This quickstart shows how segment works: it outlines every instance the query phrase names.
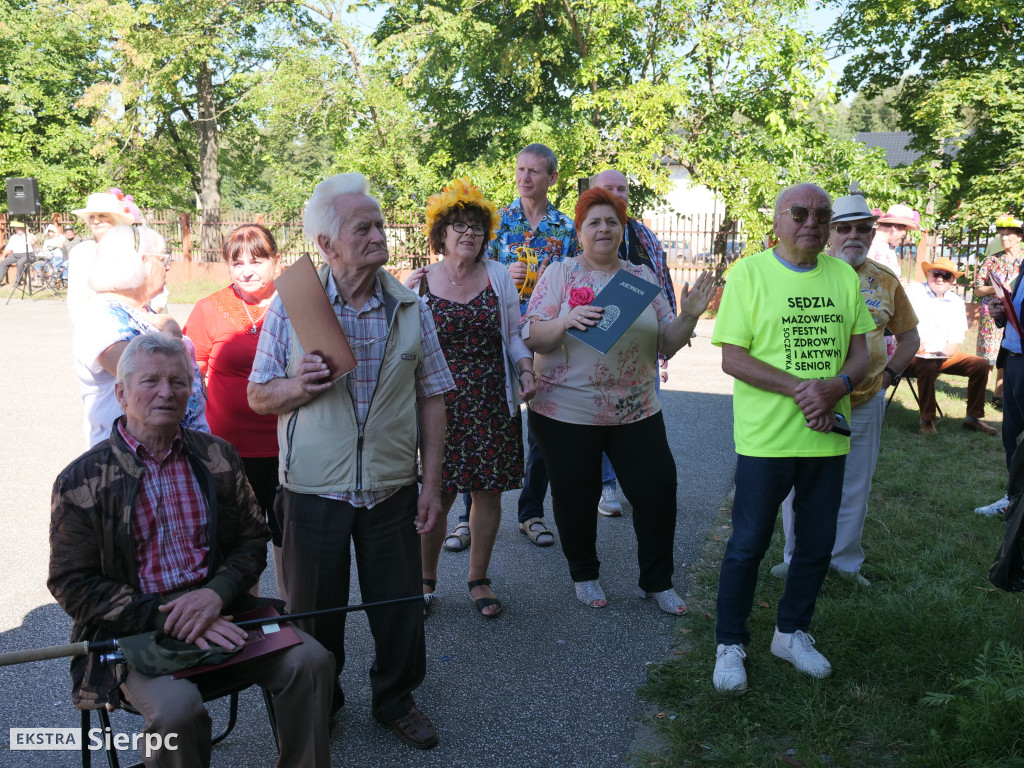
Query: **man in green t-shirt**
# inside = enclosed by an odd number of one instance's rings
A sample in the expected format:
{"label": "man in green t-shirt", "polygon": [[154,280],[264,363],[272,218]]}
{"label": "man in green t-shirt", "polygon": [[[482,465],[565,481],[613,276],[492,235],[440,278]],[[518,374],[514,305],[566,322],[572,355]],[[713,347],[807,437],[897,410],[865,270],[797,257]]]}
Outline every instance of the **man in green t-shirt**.
{"label": "man in green t-shirt", "polygon": [[848,264],[820,253],[827,242],[832,211],[828,194],[813,184],[801,184],[783,190],[777,198],[773,223],[778,246],[736,262],[727,281],[712,341],[722,347],[722,369],[734,378],[734,439],[737,451],[736,488],[732,515],[733,529],[721,567],[717,606],[715,687],[723,691],[745,693],[747,682],[743,661],[750,633],[746,625],[752,606],[758,568],[770,543],[780,503],[793,488],[796,543],[783,596],[779,601],[772,653],[817,678],[831,674],[830,662],[813,647],[814,639],[807,633],[818,593],[826,575],[835,538],[849,438],[832,428],[849,425],[851,393],[865,375],[869,359],[864,335],[875,327],[861,294],[858,276]]}

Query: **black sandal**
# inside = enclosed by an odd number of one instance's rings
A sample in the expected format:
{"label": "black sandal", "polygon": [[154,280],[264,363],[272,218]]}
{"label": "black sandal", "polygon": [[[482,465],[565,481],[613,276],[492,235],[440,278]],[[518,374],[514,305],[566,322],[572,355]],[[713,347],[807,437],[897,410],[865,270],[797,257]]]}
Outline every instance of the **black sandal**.
{"label": "black sandal", "polygon": [[[495,598],[473,598],[471,594],[471,600],[473,600],[477,610],[484,619],[492,619],[496,618],[501,614],[502,610],[501,604],[499,600]],[[470,592],[475,588],[482,586],[490,586],[491,582],[490,578],[486,578],[467,582]],[[498,610],[491,614],[484,613],[484,609],[493,605],[498,605]]]}
{"label": "black sandal", "polygon": [[[428,617],[433,607],[433,604],[438,598],[433,591],[428,593],[423,594],[424,605],[423,614],[424,619]],[[429,587],[433,590],[436,586],[436,579],[430,579],[422,578],[422,585]]]}

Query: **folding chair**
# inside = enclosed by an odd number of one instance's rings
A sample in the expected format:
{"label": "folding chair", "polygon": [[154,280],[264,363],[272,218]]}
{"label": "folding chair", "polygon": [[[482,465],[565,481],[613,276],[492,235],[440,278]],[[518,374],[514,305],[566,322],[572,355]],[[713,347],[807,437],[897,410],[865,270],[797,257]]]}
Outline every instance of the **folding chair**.
{"label": "folding chair", "polygon": [[[915,401],[918,406],[920,410],[920,400],[914,386],[914,378],[903,375],[900,380],[900,383],[906,382]],[[899,386],[899,382],[893,389],[886,404],[886,410],[891,403]],[[937,415],[942,419],[943,416],[941,408],[937,402],[936,405]]]}

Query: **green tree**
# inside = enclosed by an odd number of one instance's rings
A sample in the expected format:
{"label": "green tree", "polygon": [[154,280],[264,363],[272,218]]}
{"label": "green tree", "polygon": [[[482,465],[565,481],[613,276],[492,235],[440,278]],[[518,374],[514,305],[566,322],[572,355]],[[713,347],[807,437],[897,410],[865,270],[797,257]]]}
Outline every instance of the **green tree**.
{"label": "green tree", "polygon": [[95,137],[91,127],[98,110],[82,103],[82,98],[89,86],[105,73],[105,63],[95,56],[97,40],[95,31],[82,23],[80,17],[65,7],[46,0],[0,0],[0,176],[29,176],[38,178],[44,209],[67,209],[81,204],[87,194],[111,182],[105,168],[89,155]]}
{"label": "green tree", "polygon": [[[914,147],[925,154],[916,164],[945,216],[961,221],[988,224],[1002,211],[1020,212],[1024,199],[1024,113],[1020,108],[1024,92],[1020,79],[1024,57],[1020,36],[1024,13],[1019,5],[1003,0],[972,2],[961,0],[854,0],[842,3],[843,10],[831,31],[840,51],[853,52],[839,85],[850,91],[862,91],[867,97],[902,83],[899,95],[891,102],[899,116],[899,127],[914,133]],[[839,0],[827,0],[839,7]]]}
{"label": "green tree", "polygon": [[462,0],[404,0],[390,4],[376,36],[392,76],[430,119],[426,151],[450,177],[468,172],[499,200],[514,198],[511,168],[516,151],[531,140],[550,144],[559,156],[560,178],[552,199],[566,209],[575,202],[575,179],[613,164],[637,180],[641,188],[661,193],[668,185],[664,159],[675,159],[698,181],[721,193],[732,212],[759,236],[768,226],[764,213],[782,184],[813,178],[841,192],[853,180],[878,186],[892,182],[890,173],[876,153],[832,139],[813,115],[835,109],[834,93],[821,93],[817,84],[827,67],[820,41],[798,31],[803,0],[504,0],[483,4]]}

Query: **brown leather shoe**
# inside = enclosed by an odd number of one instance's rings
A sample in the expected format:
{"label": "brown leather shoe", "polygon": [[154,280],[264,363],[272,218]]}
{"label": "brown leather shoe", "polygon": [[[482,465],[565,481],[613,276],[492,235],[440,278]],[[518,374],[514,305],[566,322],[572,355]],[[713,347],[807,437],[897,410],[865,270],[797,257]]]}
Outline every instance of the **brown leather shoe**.
{"label": "brown leather shoe", "polygon": [[999,431],[994,427],[979,419],[965,418],[962,423],[963,429],[978,432],[985,434],[996,435]]}
{"label": "brown leather shoe", "polygon": [[415,748],[424,750],[433,748],[440,742],[436,729],[430,719],[415,706],[410,709],[407,715],[390,722],[377,718],[382,724],[391,728],[402,741]]}
{"label": "brown leather shoe", "polygon": [[926,435],[933,434],[937,434],[937,429],[933,420],[925,420],[921,419],[919,427],[919,434]]}

